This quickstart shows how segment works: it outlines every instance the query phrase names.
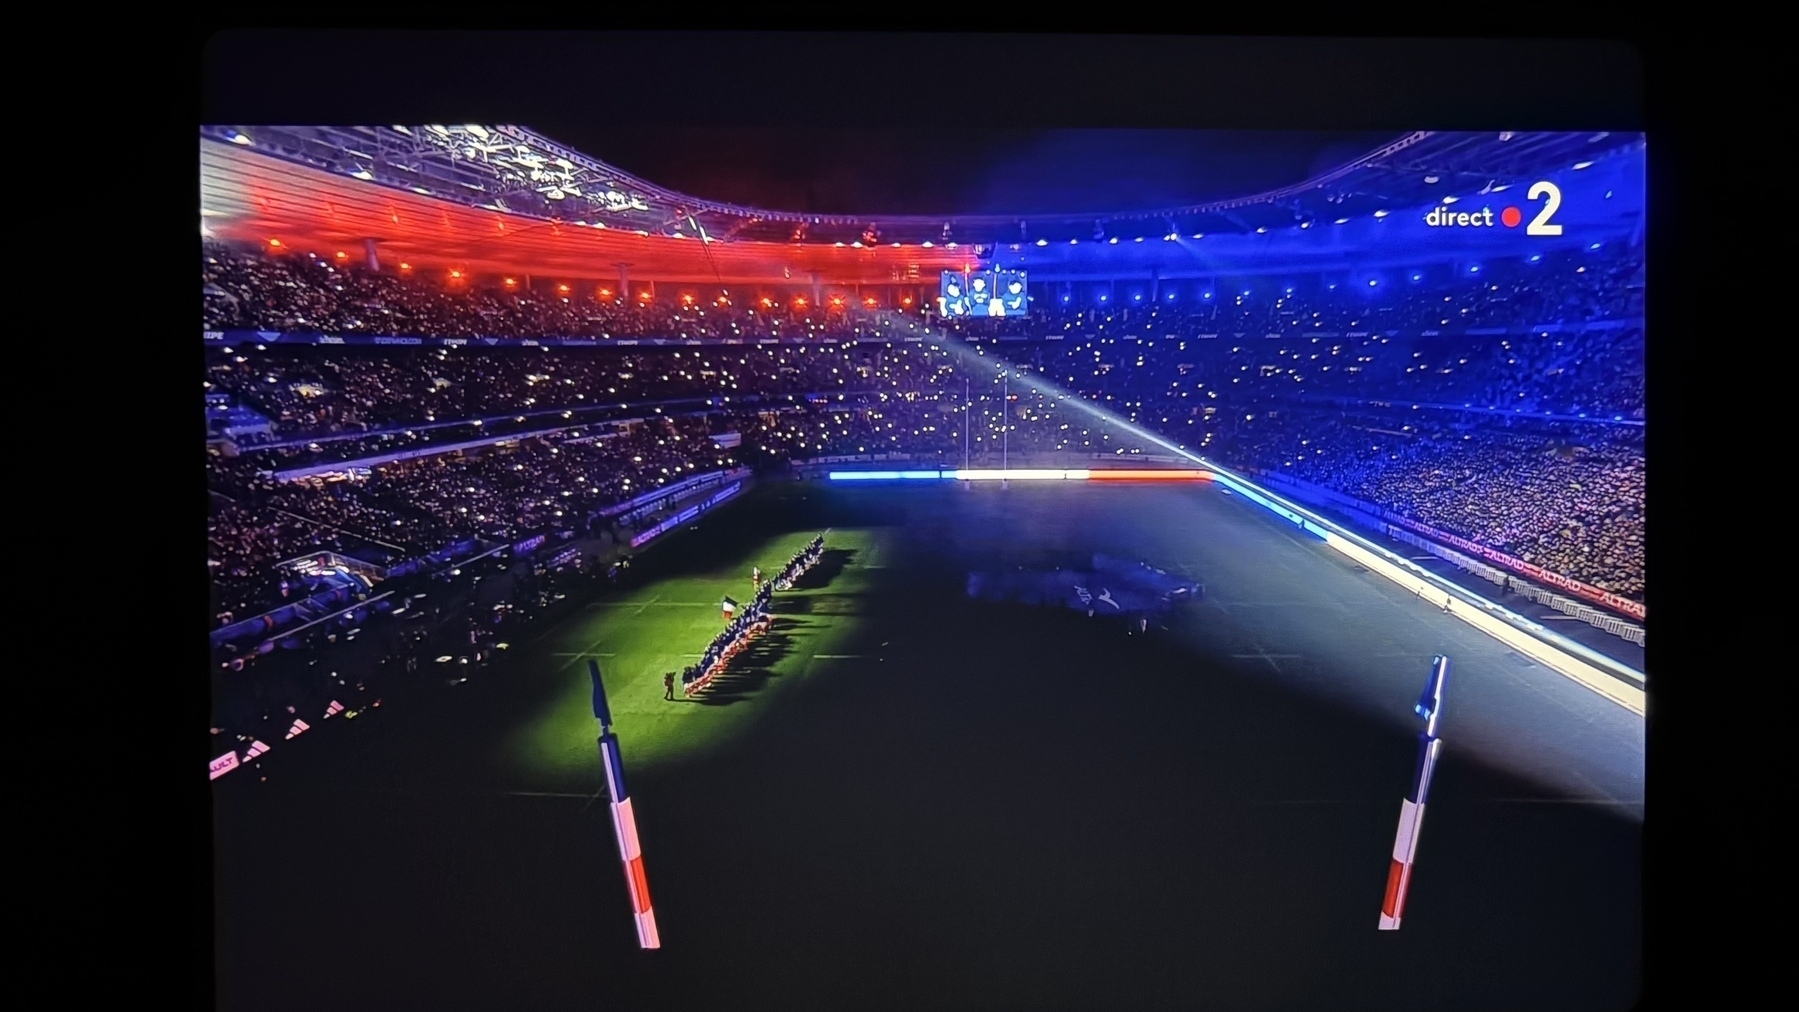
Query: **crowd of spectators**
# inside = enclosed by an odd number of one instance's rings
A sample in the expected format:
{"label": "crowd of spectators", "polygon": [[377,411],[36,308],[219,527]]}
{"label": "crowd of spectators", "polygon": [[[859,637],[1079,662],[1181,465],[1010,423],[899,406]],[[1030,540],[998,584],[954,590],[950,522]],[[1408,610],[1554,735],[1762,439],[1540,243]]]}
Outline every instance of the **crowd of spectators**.
{"label": "crowd of spectators", "polygon": [[1646,472],[1640,431],[1619,427],[1451,424],[1416,413],[1328,412],[1274,408],[1234,417],[1219,427],[1214,443],[1218,455],[1335,490],[1608,591],[1637,600],[1644,600]]}
{"label": "crowd of spectators", "polygon": [[[1110,454],[1166,451],[1089,409],[1093,405],[1192,450],[1327,485],[1626,596],[1642,597],[1643,459],[1627,428],[1544,421],[1552,415],[1640,421],[1644,408],[1640,262],[1630,256],[1582,251],[1419,280],[1389,279],[1384,294],[1255,282],[1232,291],[1152,291],[1116,306],[1045,306],[1032,318],[959,322],[971,345],[877,340],[868,314],[806,314],[791,307],[620,305],[520,291],[456,290],[301,256],[271,257],[208,244],[203,269],[207,326],[443,336],[654,334],[711,336],[762,329],[836,339],[804,344],[601,348],[240,345],[207,349],[204,380],[212,417],[236,410],[269,419],[269,432],[235,438],[235,456],[209,455],[209,484],[218,494],[208,531],[218,613],[243,617],[295,593],[271,564],[324,548],[383,564],[469,538],[498,543],[553,526],[579,527],[600,508],[698,472],[822,456],[900,454],[947,462],[1049,451]],[[467,442],[484,445],[289,482],[271,472]],[[1025,327],[1058,340],[983,343]],[[1091,404],[1072,403],[1033,388],[1037,377]],[[1607,324],[1519,333],[1521,324]],[[1505,333],[1430,333],[1450,324]]]}
{"label": "crowd of spectators", "polygon": [[371,271],[342,259],[311,254],[251,252],[208,240],[202,250],[203,329],[314,332],[330,334],[455,338],[628,338],[646,336],[674,338],[849,337],[895,332],[903,325],[880,314],[865,313],[852,306],[816,306],[747,298],[743,306],[721,296],[705,302],[690,298],[645,300],[649,287],[640,288],[635,297],[587,287],[579,293],[562,284],[546,290],[519,284],[519,279],[486,279],[439,283],[401,273]]}
{"label": "crowd of spectators", "polygon": [[244,617],[280,603],[281,581],[298,582],[291,573],[270,571],[272,564],[318,551],[332,551],[382,566],[469,539],[498,545],[554,528],[587,532],[592,517],[603,508],[697,473],[733,466],[735,459],[711,440],[706,417],[649,420],[599,433],[577,430],[489,445],[469,452],[432,455],[353,472],[284,480],[268,475],[257,453],[209,458],[209,479],[216,493],[210,522],[209,561],[220,613]]}
{"label": "crowd of spectators", "polygon": [[1312,334],[1449,332],[1467,329],[1521,329],[1642,318],[1644,282],[1643,262],[1633,249],[1607,248],[1570,251],[1366,277],[1327,274],[1291,279],[1264,277],[1091,284],[1055,295],[1053,283],[1033,298],[1030,316],[948,320],[950,332],[969,338],[1040,336],[1046,331],[1065,335],[1189,337],[1204,335],[1296,338]]}

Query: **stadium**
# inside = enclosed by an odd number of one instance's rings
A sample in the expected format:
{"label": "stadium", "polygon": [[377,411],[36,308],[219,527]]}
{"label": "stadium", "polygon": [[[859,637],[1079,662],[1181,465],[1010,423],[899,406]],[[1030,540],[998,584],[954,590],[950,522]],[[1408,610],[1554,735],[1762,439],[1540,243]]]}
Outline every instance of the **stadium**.
{"label": "stadium", "polygon": [[1218,198],[1138,208],[1105,191],[1053,214],[823,213],[736,204],[662,186],[522,125],[320,127],[218,124],[199,131],[214,817],[220,1006],[228,1008],[1010,1008],[1625,1007],[1638,980],[1645,690],[1644,139],[1630,133],[1402,132],[1323,169]]}

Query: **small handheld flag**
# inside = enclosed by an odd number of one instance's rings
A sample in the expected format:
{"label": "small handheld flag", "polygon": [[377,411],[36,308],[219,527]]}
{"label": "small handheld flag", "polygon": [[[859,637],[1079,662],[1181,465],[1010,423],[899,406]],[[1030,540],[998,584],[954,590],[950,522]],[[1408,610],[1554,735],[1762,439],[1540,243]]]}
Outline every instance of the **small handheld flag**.
{"label": "small handheld flag", "polygon": [[729,597],[725,597],[721,603],[721,608],[724,618],[728,620],[735,611],[737,607],[737,603]]}
{"label": "small handheld flag", "polygon": [[642,949],[660,949],[659,935],[650,901],[643,861],[631,800],[626,788],[618,739],[610,729],[611,718],[597,662],[590,659],[588,663],[593,687],[593,705],[596,718],[601,723],[601,733],[597,741],[611,817],[632,903],[634,918]]}
{"label": "small handheld flag", "polygon": [[1428,791],[1441,750],[1438,730],[1446,679],[1450,663],[1449,658],[1439,655],[1433,659],[1430,676],[1413,711],[1426,722],[1418,737],[1418,751],[1411,785],[1402,806],[1379,923],[1379,930],[1398,930],[1411,879]]}
{"label": "small handheld flag", "polygon": [[592,705],[595,718],[600,724],[603,730],[611,725],[612,721],[604,688],[597,662],[590,659],[588,663],[592,688]]}

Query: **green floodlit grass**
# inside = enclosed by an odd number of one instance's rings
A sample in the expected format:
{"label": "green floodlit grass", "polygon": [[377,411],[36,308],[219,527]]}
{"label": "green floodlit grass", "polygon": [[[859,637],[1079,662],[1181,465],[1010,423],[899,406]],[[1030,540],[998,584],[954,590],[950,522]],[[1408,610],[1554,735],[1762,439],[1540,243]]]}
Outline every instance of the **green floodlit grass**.
{"label": "green floodlit grass", "polygon": [[[801,530],[765,539],[702,575],[662,579],[621,597],[588,606],[581,615],[533,646],[522,660],[553,668],[559,691],[513,736],[507,757],[525,790],[586,789],[597,775],[588,658],[598,660],[628,771],[695,756],[730,741],[766,713],[785,689],[815,673],[815,657],[850,639],[861,619],[813,601],[803,619],[781,614],[783,603],[796,598],[841,598],[865,591],[869,576],[865,570],[878,555],[882,531],[829,530],[825,550],[851,550],[859,560],[823,587],[775,593],[776,627],[763,639],[787,645],[772,661],[754,647],[734,660],[728,674],[716,679],[706,694],[688,699],[677,685],[675,702],[665,701],[661,674],[690,665],[725,624],[719,605],[725,595],[742,602],[752,597],[751,566],[772,575],[818,532]],[[747,679],[761,684],[751,692],[733,688]]]}

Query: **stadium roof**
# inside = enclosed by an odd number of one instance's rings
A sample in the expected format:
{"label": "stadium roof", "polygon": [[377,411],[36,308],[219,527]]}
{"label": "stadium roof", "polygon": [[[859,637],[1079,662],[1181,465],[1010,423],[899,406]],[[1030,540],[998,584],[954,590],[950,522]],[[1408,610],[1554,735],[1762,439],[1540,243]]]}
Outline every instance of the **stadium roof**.
{"label": "stadium roof", "polygon": [[202,223],[219,237],[258,241],[274,238],[319,249],[376,238],[387,255],[478,272],[530,270],[578,277],[615,278],[621,262],[637,277],[732,284],[808,280],[813,273],[834,283],[930,282],[937,270],[984,258],[996,244],[1265,232],[1433,203],[1447,194],[1469,196],[1641,145],[1640,134],[1511,132],[1455,133],[1416,131],[1301,183],[1227,200],[1151,210],[1085,210],[1054,215],[910,216],[819,215],[726,204],[664,189],[518,126],[434,125],[374,127],[202,127]]}

